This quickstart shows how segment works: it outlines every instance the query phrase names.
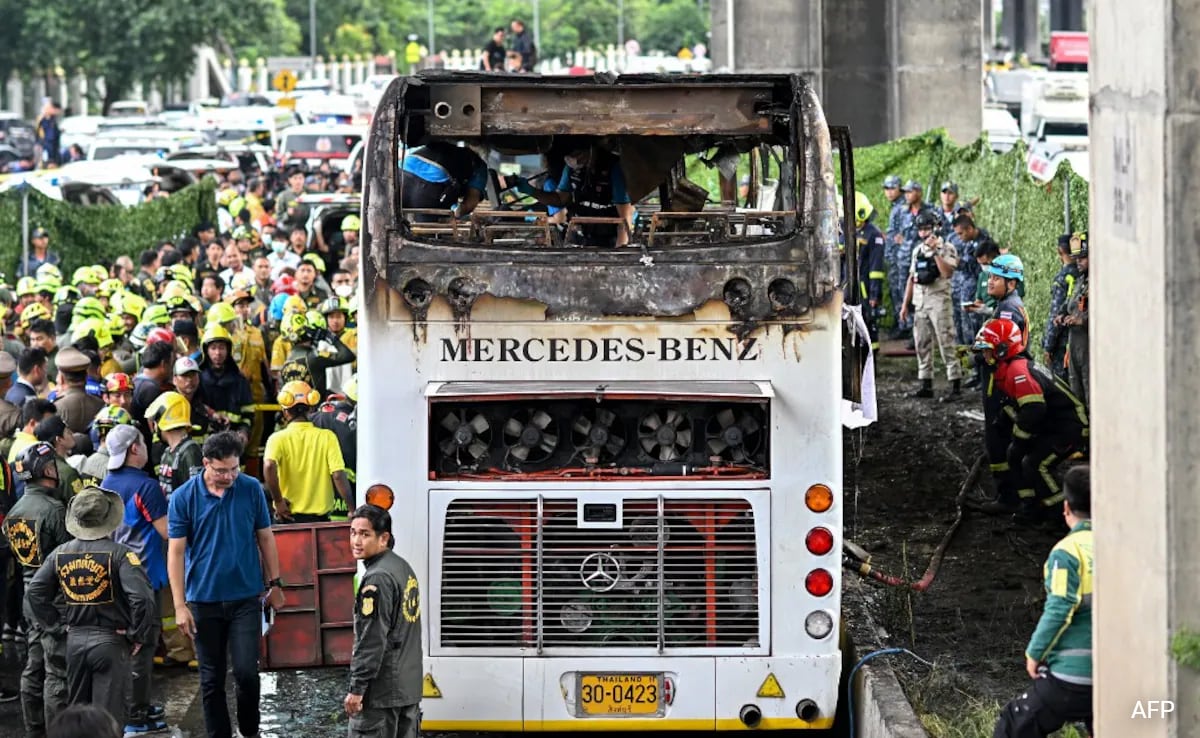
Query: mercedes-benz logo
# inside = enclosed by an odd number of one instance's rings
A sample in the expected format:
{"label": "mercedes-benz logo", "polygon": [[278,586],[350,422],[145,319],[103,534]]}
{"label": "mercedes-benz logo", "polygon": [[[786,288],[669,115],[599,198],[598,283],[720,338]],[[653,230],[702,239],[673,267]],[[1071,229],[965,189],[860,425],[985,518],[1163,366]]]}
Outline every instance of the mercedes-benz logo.
{"label": "mercedes-benz logo", "polygon": [[606,552],[594,552],[585,557],[580,566],[580,579],[584,586],[591,591],[601,593],[610,591],[616,587],[621,578],[621,566],[619,560],[611,554]]}

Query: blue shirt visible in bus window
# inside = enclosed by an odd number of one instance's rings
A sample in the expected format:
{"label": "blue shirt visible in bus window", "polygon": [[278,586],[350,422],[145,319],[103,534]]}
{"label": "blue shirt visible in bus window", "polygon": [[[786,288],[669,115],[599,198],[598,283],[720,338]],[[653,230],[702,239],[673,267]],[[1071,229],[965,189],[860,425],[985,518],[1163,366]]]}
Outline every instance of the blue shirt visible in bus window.
{"label": "blue shirt visible in bus window", "polygon": [[[612,193],[612,205],[631,203],[627,192],[623,171],[618,161],[614,162],[611,171]],[[570,179],[571,168],[565,166],[556,190],[567,192],[572,191]]]}
{"label": "blue shirt visible in bus window", "polygon": [[[451,180],[448,172],[441,166],[432,162],[412,156],[406,156],[403,161],[402,170],[418,177],[423,180],[433,183],[443,183]],[[476,167],[467,183],[468,187],[482,192],[486,191],[487,181],[487,169],[483,167]]]}
{"label": "blue shirt visible in bus window", "polygon": [[239,474],[232,486],[219,497],[209,492],[202,473],[193,477],[172,493],[169,502],[168,532],[170,538],[187,538],[185,589],[187,602],[224,602],[241,600],[260,595],[265,588],[257,541],[257,531],[271,526],[271,521],[262,485],[250,476]]}

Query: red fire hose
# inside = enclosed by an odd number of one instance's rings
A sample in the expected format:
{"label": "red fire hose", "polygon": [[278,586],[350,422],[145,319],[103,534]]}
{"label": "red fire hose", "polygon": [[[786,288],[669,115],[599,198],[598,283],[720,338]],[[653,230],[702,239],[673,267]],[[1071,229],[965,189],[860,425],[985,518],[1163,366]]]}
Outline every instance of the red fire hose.
{"label": "red fire hose", "polygon": [[963,520],[964,502],[967,492],[975,486],[986,460],[986,454],[981,453],[971,468],[956,497],[956,517],[932,555],[929,565],[921,579],[914,582],[875,569],[870,565],[871,556],[866,550],[850,541],[843,542],[843,568],[888,586],[907,587],[915,591],[922,592],[929,588],[936,577],[946,550]]}

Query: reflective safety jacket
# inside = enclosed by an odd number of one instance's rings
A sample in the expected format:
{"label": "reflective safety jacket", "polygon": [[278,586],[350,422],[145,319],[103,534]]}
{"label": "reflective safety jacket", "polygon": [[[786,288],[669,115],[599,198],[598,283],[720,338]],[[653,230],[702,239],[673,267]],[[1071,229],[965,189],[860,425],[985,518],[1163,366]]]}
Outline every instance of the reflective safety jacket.
{"label": "reflective safety jacket", "polygon": [[864,301],[874,300],[878,303],[882,303],[883,287],[886,276],[884,261],[884,236],[873,223],[867,222],[857,230],[857,235],[859,280],[861,296]]}
{"label": "reflective safety jacket", "polygon": [[1012,438],[1014,442],[1025,442],[1036,436],[1067,438],[1087,436],[1089,423],[1085,407],[1062,381],[1023,357],[997,363],[994,376],[995,388],[1006,402],[1006,413],[1012,421]]}
{"label": "reflective safety jacket", "polygon": [[1026,649],[1026,656],[1046,665],[1052,675],[1059,679],[1073,684],[1092,685],[1092,601],[1094,590],[1093,530],[1089,519],[1075,525],[1069,534],[1056,544],[1044,565],[1044,583],[1046,599],[1042,614]]}

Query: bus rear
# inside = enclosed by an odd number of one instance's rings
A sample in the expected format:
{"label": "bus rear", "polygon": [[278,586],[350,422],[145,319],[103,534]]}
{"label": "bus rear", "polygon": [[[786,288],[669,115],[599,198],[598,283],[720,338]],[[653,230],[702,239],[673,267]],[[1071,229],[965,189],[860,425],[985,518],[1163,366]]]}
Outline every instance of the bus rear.
{"label": "bus rear", "polygon": [[[395,546],[420,575],[426,660],[424,729],[438,731],[630,731],[828,728],[836,711],[840,670],[841,305],[830,136],[814,92],[801,78],[788,76],[553,78],[467,74],[400,78],[384,93],[367,142],[360,330],[359,489],[382,483],[394,491]],[[570,222],[508,195],[493,171],[487,201],[468,217],[401,210],[401,158],[413,148],[438,139],[472,147],[483,158],[540,156],[549,177],[560,177],[565,150],[583,140],[619,156],[637,216],[628,247],[573,245]]]}

